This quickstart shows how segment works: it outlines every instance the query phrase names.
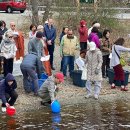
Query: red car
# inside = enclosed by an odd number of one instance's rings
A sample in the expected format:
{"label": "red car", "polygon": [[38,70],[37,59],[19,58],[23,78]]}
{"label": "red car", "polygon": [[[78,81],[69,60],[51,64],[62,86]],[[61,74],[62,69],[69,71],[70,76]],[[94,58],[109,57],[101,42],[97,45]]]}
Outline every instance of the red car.
{"label": "red car", "polygon": [[25,0],[0,0],[0,11],[7,11],[5,12],[12,13],[14,11],[20,11],[22,14],[26,9],[26,4]]}

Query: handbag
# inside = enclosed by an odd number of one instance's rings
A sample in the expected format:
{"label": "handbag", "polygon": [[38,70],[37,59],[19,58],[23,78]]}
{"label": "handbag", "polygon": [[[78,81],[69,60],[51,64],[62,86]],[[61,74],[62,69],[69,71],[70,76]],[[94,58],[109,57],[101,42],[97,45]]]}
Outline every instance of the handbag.
{"label": "handbag", "polygon": [[114,45],[114,50],[118,57],[120,61],[120,63],[123,67],[124,66],[127,64],[125,60],[121,55],[120,57],[116,50]]}
{"label": "handbag", "polygon": [[81,79],[83,80],[87,80],[87,67],[85,66],[82,71]]}

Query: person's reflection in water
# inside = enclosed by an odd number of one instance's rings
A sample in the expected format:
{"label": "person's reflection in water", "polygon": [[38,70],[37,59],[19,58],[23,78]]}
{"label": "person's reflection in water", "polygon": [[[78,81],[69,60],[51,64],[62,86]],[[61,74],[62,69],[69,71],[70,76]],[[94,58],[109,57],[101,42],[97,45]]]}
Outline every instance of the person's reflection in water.
{"label": "person's reflection in water", "polygon": [[16,121],[14,117],[9,117],[7,121],[7,127],[5,127],[9,130],[15,130],[16,128]]}
{"label": "person's reflection in water", "polygon": [[52,126],[53,130],[60,130],[59,126],[58,125],[61,121],[61,114],[59,113],[52,113]]}

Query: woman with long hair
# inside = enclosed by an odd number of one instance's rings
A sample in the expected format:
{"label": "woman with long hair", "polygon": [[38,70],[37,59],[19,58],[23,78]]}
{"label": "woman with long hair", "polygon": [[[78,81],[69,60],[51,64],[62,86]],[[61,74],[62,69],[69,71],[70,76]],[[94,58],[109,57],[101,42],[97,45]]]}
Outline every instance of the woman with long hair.
{"label": "woman with long hair", "polygon": [[117,81],[121,81],[121,91],[127,91],[128,89],[124,84],[125,76],[124,71],[121,64],[120,63],[120,58],[121,52],[125,52],[129,51],[130,53],[130,48],[123,47],[123,46],[125,42],[124,38],[118,38],[115,42],[113,46],[112,47],[112,51],[111,66],[113,67],[115,75],[114,76],[114,80],[111,86],[111,89],[115,89],[116,88],[115,83]]}

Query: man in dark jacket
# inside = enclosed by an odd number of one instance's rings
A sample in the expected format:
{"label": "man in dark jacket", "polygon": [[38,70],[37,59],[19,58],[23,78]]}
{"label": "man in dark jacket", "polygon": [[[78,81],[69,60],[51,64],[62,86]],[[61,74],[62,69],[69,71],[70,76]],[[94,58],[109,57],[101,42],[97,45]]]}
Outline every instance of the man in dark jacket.
{"label": "man in dark jacket", "polygon": [[11,106],[13,106],[16,101],[16,100],[18,96],[17,92],[14,90],[17,88],[17,84],[15,79],[13,75],[10,73],[8,73],[6,77],[4,78],[6,79],[1,80],[0,83],[0,98],[2,101],[2,111],[6,111],[6,107]]}
{"label": "man in dark jacket", "polygon": [[38,87],[38,78],[40,78],[41,72],[41,67],[42,69],[40,58],[36,55],[38,54],[33,53],[29,53],[31,54],[28,54],[24,57],[22,62],[20,66],[23,76],[23,82],[24,88],[27,93],[30,93],[31,91],[31,87],[33,82],[34,88],[34,95],[37,95]]}
{"label": "man in dark jacket", "polygon": [[50,56],[50,62],[52,70],[56,70],[55,69],[53,66],[53,56],[55,44],[56,34],[56,30],[53,25],[53,20],[52,19],[48,19],[48,24],[45,25],[44,29],[44,33],[47,41],[47,45]]}

